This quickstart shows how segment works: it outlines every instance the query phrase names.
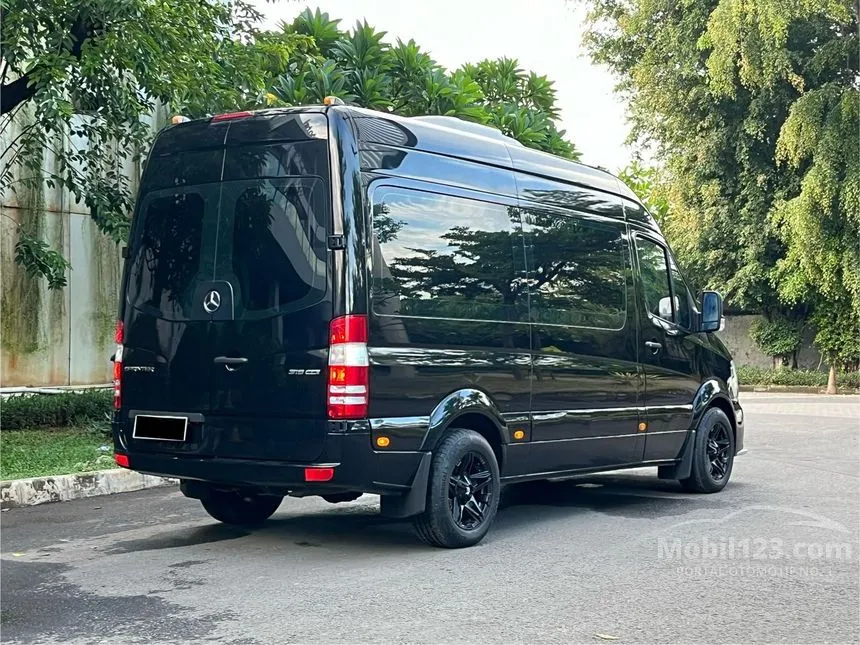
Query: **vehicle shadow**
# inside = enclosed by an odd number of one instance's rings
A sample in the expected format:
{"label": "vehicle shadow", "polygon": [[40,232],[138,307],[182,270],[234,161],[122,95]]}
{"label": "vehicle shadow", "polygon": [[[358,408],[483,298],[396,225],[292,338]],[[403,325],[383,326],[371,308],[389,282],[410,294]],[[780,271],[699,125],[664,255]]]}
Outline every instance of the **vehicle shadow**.
{"label": "vehicle shadow", "polygon": [[[393,547],[400,551],[422,551],[427,549],[418,539],[409,521],[382,517],[378,509],[378,498],[366,495],[357,502],[323,506],[316,500],[296,500],[288,507],[284,506],[261,527],[247,528],[233,527],[215,523],[163,532],[146,538],[115,543],[107,552],[112,554],[165,549],[239,540],[243,542],[243,547],[283,549],[289,547],[304,549],[327,548],[346,549],[352,552],[374,552]],[[656,475],[628,474],[602,474],[555,481],[543,481],[508,485],[503,488],[499,511],[490,535],[512,535],[525,525],[562,518],[569,519],[595,512],[607,515],[631,518],[679,516],[700,508],[696,495],[684,493],[676,482],[656,479]],[[714,507],[731,504],[710,496],[709,506]]]}

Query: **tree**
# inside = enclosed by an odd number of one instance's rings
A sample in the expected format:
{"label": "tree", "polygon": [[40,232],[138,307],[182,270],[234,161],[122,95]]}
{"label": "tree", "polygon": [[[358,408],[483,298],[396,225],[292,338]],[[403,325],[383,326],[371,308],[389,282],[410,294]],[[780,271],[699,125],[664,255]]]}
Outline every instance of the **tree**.
{"label": "tree", "polygon": [[787,365],[792,368],[797,368],[797,353],[800,348],[802,337],[802,327],[798,322],[783,318],[779,318],[772,320],[762,318],[755,321],[750,329],[750,336],[761,351],[772,358],[774,368],[779,368]]}
{"label": "tree", "polygon": [[[710,48],[708,67],[715,91],[731,97],[736,79],[752,92],[765,92],[778,83],[791,83],[799,93],[781,127],[776,147],[776,162],[797,174],[800,188],[776,202],[770,215],[787,250],[772,272],[781,297],[788,302],[812,301],[819,330],[816,339],[830,365],[828,392],[835,393],[836,367],[857,362],[860,328],[860,135],[857,128],[860,115],[860,87],[858,83],[858,7],[852,0],[830,0],[786,3],[775,0],[761,0],[754,4],[741,4],[727,0],[721,0],[710,18],[702,45]],[[798,32],[815,43],[806,59],[796,59],[789,40]]]}
{"label": "tree", "polygon": [[775,88],[769,96],[754,96],[741,89],[734,101],[716,96],[709,84],[706,53],[698,45],[716,0],[697,0],[680,4],[669,0],[592,0],[586,41],[594,61],[608,65],[619,77],[618,89],[627,100],[631,124],[630,142],[653,149],[657,171],[653,181],[666,196],[668,216],[661,223],[683,267],[697,286],[721,290],[731,308],[746,310],[779,310],[782,306],[769,274],[781,252],[781,244],[766,216],[775,198],[787,191],[794,179],[776,171],[773,160],[780,115],[787,114],[789,102],[784,87]]}
{"label": "tree", "polygon": [[[589,43],[593,59],[607,64],[620,75],[619,89],[629,98],[633,141],[655,147],[669,201],[669,214],[664,229],[685,264],[697,277],[724,291],[734,306],[760,311],[768,316],[798,318],[814,308],[820,331],[836,320],[854,330],[860,318],[860,262],[858,256],[860,177],[858,170],[857,6],[846,0],[784,1],[694,0],[680,4],[669,0],[591,0]],[[824,331],[816,342],[823,349],[836,330]]]}
{"label": "tree", "polygon": [[510,59],[488,60],[466,65],[452,72],[445,70],[413,41],[404,42],[398,39],[393,46],[385,41],[386,32],[379,32],[365,22],[358,22],[351,31],[341,31],[337,20],[323,12],[306,9],[290,24],[281,24],[281,34],[309,36],[316,44],[314,55],[291,63],[288,71],[273,81],[272,93],[286,105],[297,105],[320,102],[327,95],[337,96],[348,103],[407,116],[426,115],[448,115],[491,125],[528,146],[570,158],[578,158],[579,154],[557,126],[558,112],[553,84],[548,78],[521,70],[517,61]]}
{"label": "tree", "polygon": [[[257,12],[243,1],[179,0],[168,3],[139,0],[124,2],[51,0],[35,3],[18,0],[3,0],[0,73],[0,130],[17,132],[0,157],[0,192],[62,185],[87,206],[99,228],[117,242],[125,238],[133,198],[128,179],[119,170],[122,156],[141,157],[152,135],[148,122],[159,104],[194,117],[219,110],[254,106],[265,103],[266,80],[284,70],[291,54],[307,40],[302,37],[272,39],[256,31]],[[31,231],[22,228],[17,245],[17,259],[31,275],[47,277],[50,287],[63,287],[68,264],[59,252],[51,249]],[[56,172],[46,173],[43,161],[48,152],[56,157]]]}

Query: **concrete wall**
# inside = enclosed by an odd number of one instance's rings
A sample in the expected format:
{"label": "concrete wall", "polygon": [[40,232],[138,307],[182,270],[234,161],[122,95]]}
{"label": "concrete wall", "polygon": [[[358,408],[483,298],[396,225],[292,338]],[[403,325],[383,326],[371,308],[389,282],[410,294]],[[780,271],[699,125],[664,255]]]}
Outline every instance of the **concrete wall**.
{"label": "concrete wall", "polygon": [[[719,335],[731,352],[737,365],[749,365],[765,368],[769,368],[773,366],[771,358],[761,352],[749,336],[749,329],[753,322],[761,316],[754,315],[740,315],[738,316],[727,316],[725,328]],[[814,348],[813,341],[815,333],[813,329],[807,328],[804,334],[802,344],[798,356],[798,367],[804,369],[825,369],[826,365],[822,362],[820,353]]]}
{"label": "concrete wall", "polygon": [[[113,332],[117,310],[121,267],[120,248],[98,230],[85,204],[78,202],[70,192],[56,185],[36,190],[27,189],[15,176],[11,188],[0,199],[0,386],[84,385],[110,382],[112,369],[109,359],[114,349]],[[67,274],[68,286],[61,290],[49,290],[45,280],[31,278],[15,261],[15,247],[22,228],[61,252],[73,267]],[[0,150],[4,150],[28,122],[25,116],[0,133]],[[141,164],[117,157],[117,164],[136,189]],[[42,164],[43,174],[47,176],[58,171],[55,155],[46,150]],[[86,142],[69,138],[57,138],[53,145],[66,148],[86,146]]]}

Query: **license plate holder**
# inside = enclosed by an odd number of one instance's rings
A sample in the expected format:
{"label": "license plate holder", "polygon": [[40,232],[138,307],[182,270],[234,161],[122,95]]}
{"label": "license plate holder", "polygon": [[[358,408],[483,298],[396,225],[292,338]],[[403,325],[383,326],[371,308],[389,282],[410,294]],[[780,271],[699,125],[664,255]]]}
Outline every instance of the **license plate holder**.
{"label": "license plate holder", "polygon": [[134,423],[132,435],[133,439],[160,441],[183,442],[187,440],[188,425],[189,417],[181,416],[155,415],[137,415],[134,419]]}

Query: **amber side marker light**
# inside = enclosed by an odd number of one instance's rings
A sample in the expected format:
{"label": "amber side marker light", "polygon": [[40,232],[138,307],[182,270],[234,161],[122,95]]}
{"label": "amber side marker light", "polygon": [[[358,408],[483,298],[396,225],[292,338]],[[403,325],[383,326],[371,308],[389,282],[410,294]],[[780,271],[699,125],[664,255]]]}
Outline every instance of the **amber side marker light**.
{"label": "amber side marker light", "polygon": [[390,441],[389,437],[385,436],[380,436],[376,438],[376,443],[377,447],[384,448],[388,447],[390,445]]}
{"label": "amber side marker light", "polygon": [[643,432],[647,430],[647,423],[643,422],[640,422],[638,425],[638,430],[639,432]]}
{"label": "amber side marker light", "polygon": [[525,433],[524,431],[520,429],[521,430],[515,430],[513,434],[513,438],[516,440],[521,440],[525,438]]}

